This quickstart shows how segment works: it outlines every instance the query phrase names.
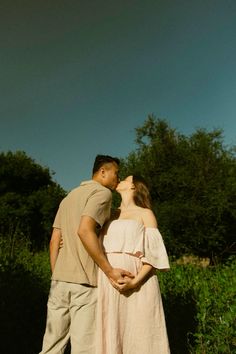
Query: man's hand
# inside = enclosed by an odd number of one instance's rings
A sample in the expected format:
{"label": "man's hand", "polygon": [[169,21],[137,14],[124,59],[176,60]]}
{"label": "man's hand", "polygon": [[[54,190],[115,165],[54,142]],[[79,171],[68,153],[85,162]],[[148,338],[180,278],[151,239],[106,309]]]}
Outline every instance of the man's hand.
{"label": "man's hand", "polygon": [[132,290],[140,287],[144,281],[153,269],[152,265],[147,264],[143,264],[142,268],[141,269],[135,277],[130,277],[125,275],[121,278],[115,281],[113,279],[109,279],[114,288],[118,290],[121,293],[127,292],[128,290]]}
{"label": "man's hand", "polygon": [[113,281],[118,283],[119,280],[121,283],[125,282],[124,278],[126,277],[130,278],[134,278],[134,276],[131,272],[118,268],[112,268],[107,275],[109,279],[109,280],[113,280]]}
{"label": "man's hand", "polygon": [[127,284],[131,281],[130,280],[134,278],[134,275],[130,272],[122,269],[116,268],[112,268],[108,275],[107,275],[112,286],[119,291]]}

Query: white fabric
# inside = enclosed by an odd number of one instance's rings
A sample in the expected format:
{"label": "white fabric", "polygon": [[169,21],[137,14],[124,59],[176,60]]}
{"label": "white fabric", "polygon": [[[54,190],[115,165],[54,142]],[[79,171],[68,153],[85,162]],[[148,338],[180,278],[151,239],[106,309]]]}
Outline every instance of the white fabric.
{"label": "white fabric", "polygon": [[[119,251],[119,252],[132,254],[137,256],[141,259],[143,263],[147,263],[158,269],[170,269],[167,253],[161,234],[157,228],[145,228],[143,224],[135,220],[129,219],[119,219],[112,222],[108,228],[107,233],[104,237],[103,243],[106,253],[113,253]],[[117,225],[121,225],[124,224],[126,228],[122,228],[122,232],[118,233],[117,230]]]}
{"label": "white fabric", "polygon": [[[98,275],[98,299],[96,328],[96,354],[170,354],[168,339],[160,290],[157,276],[157,272],[153,269],[140,287],[122,294],[112,287],[106,275],[99,268]],[[154,258],[153,264],[160,266],[167,266],[167,262],[164,256],[163,245],[162,239],[159,235],[156,229],[145,230],[141,224],[134,220],[126,220],[120,219],[112,222],[104,239],[104,245],[108,260],[113,267],[127,270],[136,276],[143,266],[144,257],[142,254],[147,253],[146,255],[150,260],[150,264]],[[138,251],[141,255],[138,257]]]}

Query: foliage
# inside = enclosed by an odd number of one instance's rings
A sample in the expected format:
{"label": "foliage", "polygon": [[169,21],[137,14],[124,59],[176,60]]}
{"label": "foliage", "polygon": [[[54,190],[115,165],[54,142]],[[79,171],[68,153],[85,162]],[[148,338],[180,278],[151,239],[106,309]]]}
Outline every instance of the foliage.
{"label": "foliage", "polygon": [[2,274],[7,273],[13,274],[18,273],[23,270],[23,272],[30,274],[32,278],[40,282],[40,287],[44,289],[47,292],[49,286],[50,272],[49,256],[49,252],[44,250],[43,251],[33,252],[30,241],[22,235],[18,235],[16,238],[16,241],[12,240],[9,243],[9,238],[4,237],[0,237],[0,271]]}
{"label": "foliage", "polygon": [[142,175],[150,186],[154,210],[158,217],[158,221],[170,254],[178,257],[184,254],[193,254],[205,257],[222,259],[231,254],[236,228],[236,167],[235,150],[226,148],[223,144],[222,131],[216,130],[209,132],[199,129],[188,137],[171,128],[165,120],[157,119],[153,116],[149,116],[142,127],[136,129],[136,137],[137,149],[129,154],[127,158],[122,160],[121,177],[136,173]]}
{"label": "foliage", "polygon": [[61,200],[65,194],[63,190],[58,184],[53,181],[48,169],[41,166],[36,163],[23,152],[16,152],[0,153],[0,235],[7,235],[9,241],[12,245],[16,243],[16,235],[20,235],[29,238],[31,244],[33,249],[43,249],[48,242],[51,231],[51,227],[55,213]]}
{"label": "foliage", "polygon": [[[185,347],[186,353],[209,354],[232,353],[236,351],[235,332],[235,325],[236,305],[235,301],[236,285],[236,280],[234,275],[236,270],[236,259],[231,259],[227,264],[204,268],[199,266],[187,265],[180,265],[172,263],[171,271],[167,273],[158,273],[163,298],[166,309],[167,325],[171,334],[170,341],[176,353],[184,353],[183,347],[178,351],[177,349],[181,340],[183,341],[184,338],[177,335],[180,328],[185,328],[185,343],[189,344]],[[176,323],[176,314],[181,305],[184,310],[179,314],[178,312],[178,322]],[[188,321],[189,314],[193,315],[192,321]],[[186,328],[186,320],[188,328]]]}
{"label": "foliage", "polygon": [[[165,310],[166,320],[172,354],[227,354],[234,353],[236,344],[234,339],[236,306],[235,305],[236,281],[235,275],[236,267],[236,259],[232,259],[223,265],[203,267],[196,264],[180,264],[171,261],[171,268],[169,272],[158,272],[163,302]],[[0,238],[0,289],[1,293],[0,302],[1,321],[0,332],[0,352],[23,354],[39,352],[45,327],[47,295],[50,283],[50,271],[48,250],[32,253],[30,245],[27,241],[18,237],[20,241],[18,247],[14,249],[14,254],[11,253],[11,248],[4,238]],[[11,341],[13,328],[15,335],[15,341]],[[197,263],[195,257],[193,262]]]}
{"label": "foliage", "polygon": [[30,242],[26,237],[20,234],[15,236],[15,242],[9,242],[9,237],[0,237],[0,312],[1,316],[0,329],[0,352],[12,354],[39,353],[45,324],[46,308],[46,303],[48,294],[50,279],[50,275],[49,256],[48,251],[42,251],[35,253],[32,252]]}

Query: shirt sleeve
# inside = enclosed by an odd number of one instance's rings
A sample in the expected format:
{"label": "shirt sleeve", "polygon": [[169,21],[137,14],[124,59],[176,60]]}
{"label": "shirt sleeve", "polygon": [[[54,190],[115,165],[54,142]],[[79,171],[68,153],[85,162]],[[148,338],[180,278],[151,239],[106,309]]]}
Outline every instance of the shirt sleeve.
{"label": "shirt sleeve", "polygon": [[104,223],[108,220],[110,216],[111,202],[111,195],[112,197],[110,190],[104,188],[103,190],[99,190],[95,191],[94,192],[88,199],[84,209],[82,213],[82,217],[84,215],[92,217],[98,224],[102,227]]}
{"label": "shirt sleeve", "polygon": [[161,269],[169,269],[170,267],[168,257],[164,243],[161,235],[158,229],[156,228],[146,228],[144,232],[145,232],[144,239],[144,256],[140,258],[142,262],[145,263],[152,265],[154,268]]}

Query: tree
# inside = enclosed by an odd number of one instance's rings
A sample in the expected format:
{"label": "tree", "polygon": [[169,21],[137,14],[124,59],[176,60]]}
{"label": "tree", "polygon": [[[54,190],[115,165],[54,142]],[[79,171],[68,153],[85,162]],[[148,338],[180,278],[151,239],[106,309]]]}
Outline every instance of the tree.
{"label": "tree", "polygon": [[220,258],[231,253],[235,231],[236,210],[235,206],[236,200],[236,167],[235,150],[226,148],[223,144],[222,130],[215,130],[208,132],[202,129],[198,129],[189,137],[179,133],[170,127],[166,120],[156,119],[153,115],[149,115],[142,127],[136,128],[136,139],[137,149],[129,154],[127,158],[122,160],[122,175],[127,175],[137,173],[143,176],[151,187],[151,192],[154,209],[158,217],[158,221],[169,251],[173,255],[178,257],[183,254],[193,254],[212,258],[216,257]]}
{"label": "tree", "polygon": [[16,242],[17,238],[24,237],[28,238],[31,242],[34,249],[39,249],[45,246],[48,242],[50,236],[52,223],[56,211],[61,200],[65,195],[65,191],[56,183],[52,179],[49,169],[41,166],[23,152],[19,151],[15,153],[9,152],[0,154],[0,231],[1,237],[8,237],[10,242]]}

